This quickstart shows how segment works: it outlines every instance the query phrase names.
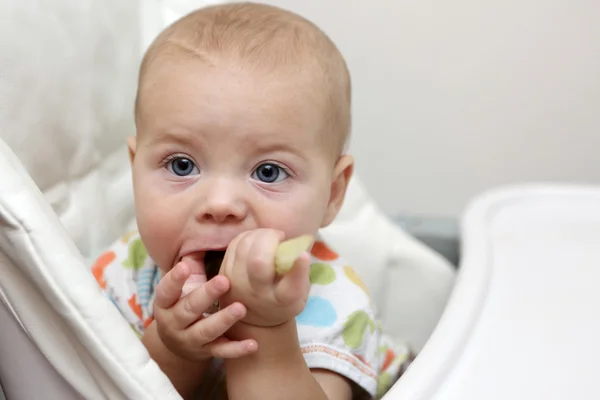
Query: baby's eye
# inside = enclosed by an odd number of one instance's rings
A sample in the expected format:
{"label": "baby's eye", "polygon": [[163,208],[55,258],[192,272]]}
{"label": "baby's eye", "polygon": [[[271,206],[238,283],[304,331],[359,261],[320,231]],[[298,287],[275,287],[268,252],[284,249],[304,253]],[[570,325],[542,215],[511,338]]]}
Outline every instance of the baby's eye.
{"label": "baby's eye", "polygon": [[276,183],[284,180],[290,176],[285,170],[285,169],[273,163],[263,163],[256,168],[252,174],[252,179],[258,180],[264,183]]}
{"label": "baby's eye", "polygon": [[190,175],[194,172],[198,175],[199,171],[195,164],[189,158],[181,157],[175,157],[168,161],[166,166],[168,171],[178,176],[186,176]]}

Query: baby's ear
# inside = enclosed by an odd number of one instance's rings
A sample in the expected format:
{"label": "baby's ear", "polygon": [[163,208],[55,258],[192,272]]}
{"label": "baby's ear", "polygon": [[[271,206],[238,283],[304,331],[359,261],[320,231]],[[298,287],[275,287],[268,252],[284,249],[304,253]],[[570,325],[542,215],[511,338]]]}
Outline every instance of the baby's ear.
{"label": "baby's ear", "polygon": [[334,168],[333,178],[331,184],[331,189],[329,202],[321,227],[326,227],[333,221],[339,212],[343,204],[349,182],[353,174],[354,162],[353,157],[349,155],[342,155]]}
{"label": "baby's ear", "polygon": [[130,162],[133,163],[134,158],[136,149],[136,138],[135,136],[131,136],[127,138],[127,142],[129,153]]}

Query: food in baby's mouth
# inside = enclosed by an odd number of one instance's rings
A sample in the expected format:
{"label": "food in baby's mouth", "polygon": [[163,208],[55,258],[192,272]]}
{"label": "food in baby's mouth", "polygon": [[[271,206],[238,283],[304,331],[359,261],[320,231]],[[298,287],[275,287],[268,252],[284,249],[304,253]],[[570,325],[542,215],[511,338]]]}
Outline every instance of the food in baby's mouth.
{"label": "food in baby's mouth", "polygon": [[304,235],[285,241],[279,244],[276,251],[275,260],[276,272],[279,274],[284,274],[290,271],[301,254],[309,249],[313,242],[313,235]]}
{"label": "food in baby's mouth", "polygon": [[[283,242],[278,245],[275,256],[275,267],[277,274],[284,274],[290,271],[301,254],[309,249],[313,242],[313,235],[304,235]],[[220,268],[224,258],[225,250],[206,251],[204,262],[207,276],[207,280],[210,280],[219,274]]]}

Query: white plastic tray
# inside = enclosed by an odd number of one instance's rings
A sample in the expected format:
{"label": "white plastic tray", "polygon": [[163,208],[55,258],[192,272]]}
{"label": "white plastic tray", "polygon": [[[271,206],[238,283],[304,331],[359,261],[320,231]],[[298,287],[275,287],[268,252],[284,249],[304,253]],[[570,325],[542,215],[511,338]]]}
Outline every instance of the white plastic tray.
{"label": "white plastic tray", "polygon": [[462,225],[463,259],[456,286],[441,321],[413,365],[387,395],[386,399],[500,400],[541,399],[547,400],[584,399],[600,399],[600,378],[598,374],[600,359],[600,188],[569,186],[527,186],[490,192],[472,202],[464,216]]}

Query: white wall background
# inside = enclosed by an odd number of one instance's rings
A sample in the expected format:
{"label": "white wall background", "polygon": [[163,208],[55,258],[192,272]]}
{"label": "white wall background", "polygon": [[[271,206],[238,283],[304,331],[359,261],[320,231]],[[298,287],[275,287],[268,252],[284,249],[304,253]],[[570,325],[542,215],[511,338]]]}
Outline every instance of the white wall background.
{"label": "white wall background", "polygon": [[[267,2],[294,10],[319,24],[339,46],[349,62],[354,84],[354,135],[351,149],[357,160],[357,171],[375,198],[390,213],[408,212],[451,216],[459,213],[469,198],[484,190],[498,185],[532,181],[569,181],[600,182],[600,2],[593,0],[505,0],[501,1],[365,0],[272,0]],[[207,2],[198,1],[170,0],[174,4],[190,7]]]}

